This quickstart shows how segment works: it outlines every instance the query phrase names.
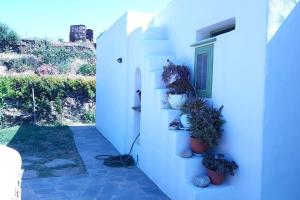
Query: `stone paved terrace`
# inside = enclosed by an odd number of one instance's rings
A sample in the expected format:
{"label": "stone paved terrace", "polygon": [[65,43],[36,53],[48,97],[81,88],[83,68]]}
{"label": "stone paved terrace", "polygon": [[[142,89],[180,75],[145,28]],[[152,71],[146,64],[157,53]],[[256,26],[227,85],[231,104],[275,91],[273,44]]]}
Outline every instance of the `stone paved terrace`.
{"label": "stone paved terrace", "polygon": [[74,134],[75,143],[82,158],[86,166],[88,174],[83,175],[43,178],[25,179],[22,183],[22,200],[136,200],[166,200],[168,199],[160,189],[136,167],[132,169],[120,168],[109,168],[103,165],[102,162],[94,158],[96,155],[103,154],[118,154],[117,150],[97,131],[95,127],[87,126],[81,127],[71,127]]}

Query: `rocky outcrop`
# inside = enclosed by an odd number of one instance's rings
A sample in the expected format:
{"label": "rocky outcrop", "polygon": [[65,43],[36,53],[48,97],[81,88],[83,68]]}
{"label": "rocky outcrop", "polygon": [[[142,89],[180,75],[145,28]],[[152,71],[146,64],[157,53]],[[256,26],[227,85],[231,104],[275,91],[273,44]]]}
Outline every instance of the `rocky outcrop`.
{"label": "rocky outcrop", "polygon": [[70,28],[70,33],[69,38],[70,42],[84,41],[85,43],[86,39],[86,26],[84,25],[72,25]]}
{"label": "rocky outcrop", "polygon": [[93,30],[91,29],[87,29],[86,32],[86,39],[90,41],[91,42],[95,41],[94,40]]}
{"label": "rocky outcrop", "polygon": [[93,42],[93,30],[91,29],[86,29],[86,26],[84,25],[71,25],[70,27],[70,31],[69,40],[70,42],[74,42],[81,41],[86,42],[88,40],[89,42]]}

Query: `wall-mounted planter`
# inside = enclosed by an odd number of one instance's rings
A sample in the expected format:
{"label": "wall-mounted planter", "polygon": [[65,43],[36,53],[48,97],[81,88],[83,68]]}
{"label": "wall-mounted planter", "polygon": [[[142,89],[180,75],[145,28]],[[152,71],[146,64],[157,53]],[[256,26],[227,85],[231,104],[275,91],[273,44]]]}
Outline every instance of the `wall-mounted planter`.
{"label": "wall-mounted planter", "polygon": [[208,175],[210,178],[212,184],[216,185],[220,185],[224,182],[225,176],[225,174],[224,173],[216,172],[218,171],[208,170]]}
{"label": "wall-mounted planter", "polygon": [[188,99],[186,94],[169,94],[168,97],[168,101],[171,107],[171,108],[176,109],[181,109],[186,102],[187,100]]}
{"label": "wall-mounted planter", "polygon": [[208,146],[200,139],[192,137],[190,137],[190,142],[192,151],[195,153],[200,154],[204,153],[208,150]]}

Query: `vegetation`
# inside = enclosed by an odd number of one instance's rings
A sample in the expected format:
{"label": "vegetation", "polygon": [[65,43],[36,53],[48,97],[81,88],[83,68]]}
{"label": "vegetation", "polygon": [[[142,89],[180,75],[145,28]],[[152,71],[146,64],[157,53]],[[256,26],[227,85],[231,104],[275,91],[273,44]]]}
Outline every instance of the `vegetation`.
{"label": "vegetation", "polygon": [[[37,171],[39,177],[47,177],[56,176],[54,172],[55,172],[56,168],[52,168],[45,166],[46,163],[55,159],[66,159],[71,160],[75,164],[62,166],[58,169],[66,169],[70,167],[79,169],[79,173],[85,173],[86,171],[85,167],[76,147],[71,130],[66,126],[47,126],[25,125],[21,126],[17,126],[0,130],[0,144],[5,145],[17,150],[21,155],[24,162],[29,164],[24,165],[25,170],[33,170]],[[36,159],[29,159],[34,158]]]}
{"label": "vegetation", "polygon": [[238,165],[233,161],[229,161],[225,159],[223,154],[219,154],[215,155],[211,154],[207,154],[206,156],[205,154],[203,161],[202,161],[204,166],[208,169],[214,171],[224,174],[229,174],[233,176],[235,171],[238,167]]}
{"label": "vegetation", "polygon": [[19,37],[16,32],[6,25],[7,24],[0,23],[0,53],[3,52],[7,51],[11,51],[19,41],[20,40]]}
{"label": "vegetation", "polygon": [[162,74],[162,79],[167,86],[173,82],[180,79],[188,80],[189,82],[190,78],[190,71],[188,67],[183,65],[176,65],[169,61],[167,62],[170,63],[166,66],[164,66],[164,70]]}
{"label": "vegetation", "polygon": [[191,83],[190,78],[190,72],[188,67],[183,65],[176,65],[169,61],[167,62],[170,63],[166,66],[164,66],[164,70],[162,74],[162,79],[166,85],[168,89],[168,94],[187,94],[190,96],[194,96],[195,94],[194,89]]}
{"label": "vegetation", "polygon": [[87,99],[95,101],[96,88],[95,79],[93,78],[71,78],[59,76],[47,76],[43,77],[37,76],[8,76],[6,77],[0,77],[0,107],[8,104],[12,104],[17,108],[27,113],[32,113],[33,111],[32,88],[34,88],[35,99],[36,109],[36,114],[37,120],[55,121],[58,119],[50,114],[54,107],[57,113],[61,113],[62,101],[69,97],[76,98]]}
{"label": "vegetation", "polygon": [[195,138],[200,139],[210,148],[214,148],[218,143],[221,137],[222,133],[222,125],[226,122],[222,118],[222,113],[223,105],[218,109],[214,108],[213,106],[209,106],[205,100],[201,98],[190,98],[187,103],[183,108],[184,113],[188,114],[191,125],[190,132],[191,136]]}
{"label": "vegetation", "polygon": [[52,43],[46,40],[36,40],[34,44],[30,45],[28,50],[27,50],[29,54],[32,54],[40,58],[41,58],[42,62],[46,64],[60,65],[65,64],[69,64],[72,59],[77,58],[89,61],[93,62],[91,61],[94,59],[95,55],[94,51],[90,49],[84,49],[84,51],[81,51],[75,48],[71,48],[71,47],[67,48],[63,46],[56,46]]}
{"label": "vegetation", "polygon": [[193,87],[189,80],[185,79],[178,79],[167,86],[168,90],[168,94],[189,94],[189,96],[194,96],[195,94],[194,88]]}
{"label": "vegetation", "polygon": [[[44,122],[51,123],[64,120],[67,124],[75,122],[91,122],[95,121],[95,96],[96,86],[94,77],[81,77],[84,76],[95,76],[96,72],[95,61],[95,50],[91,43],[83,43],[79,44],[63,42],[63,40],[52,42],[45,40],[20,40],[17,34],[6,25],[0,23],[0,64],[1,68],[0,85],[0,126],[3,127],[17,125],[28,122],[37,122],[42,125]],[[72,75],[67,77],[60,76],[65,74]],[[34,101],[32,89],[34,89]]]}
{"label": "vegetation", "polygon": [[7,61],[5,64],[8,70],[12,70],[17,72],[20,73],[30,70],[36,71],[41,64],[41,61],[36,58],[37,57],[31,56],[27,56],[29,57],[24,57],[17,59]]}
{"label": "vegetation", "polygon": [[92,76],[96,75],[96,65],[94,64],[84,64],[80,66],[78,72],[78,74],[86,76]]}
{"label": "vegetation", "polygon": [[[37,64],[42,65],[52,66],[54,74],[67,74],[71,72],[73,68],[76,68],[72,71],[79,71],[81,75],[88,76],[95,76],[95,69],[93,72],[93,68],[95,64],[95,53],[93,49],[83,47],[69,46],[63,46],[56,45],[46,40],[37,40],[28,46],[26,50],[26,54],[33,55],[37,60],[41,61]],[[86,66],[80,65],[82,66],[73,66],[73,62],[76,58],[86,63]],[[31,70],[39,74],[36,65],[31,65]]]}
{"label": "vegetation", "polygon": [[85,112],[83,115],[83,121],[87,123],[91,123],[89,124],[94,123],[96,122],[96,117],[95,112],[92,112],[88,111],[90,112]]}
{"label": "vegetation", "polygon": [[[96,72],[95,61],[95,51],[92,47],[88,46],[84,46],[68,45],[64,43],[53,43],[49,41],[45,40],[34,40],[26,43],[22,48],[23,55],[20,55],[15,58],[5,60],[1,61],[6,67],[8,71],[12,72],[21,73],[29,71],[41,75],[73,74],[74,75],[79,74],[85,76],[95,76]],[[7,48],[2,51],[6,52]],[[40,68],[44,68],[41,71]],[[17,51],[21,51],[20,49]],[[39,72],[44,71],[41,73]]]}

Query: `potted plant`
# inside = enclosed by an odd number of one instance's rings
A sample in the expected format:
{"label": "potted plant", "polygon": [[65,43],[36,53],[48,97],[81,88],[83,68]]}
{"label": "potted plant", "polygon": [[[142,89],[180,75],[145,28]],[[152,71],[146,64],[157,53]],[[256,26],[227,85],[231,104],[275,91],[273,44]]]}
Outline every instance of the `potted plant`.
{"label": "potted plant", "polygon": [[189,95],[194,91],[192,86],[190,82],[190,71],[188,67],[183,65],[176,65],[171,62],[168,59],[168,65],[164,66],[164,70],[162,74],[162,79],[164,83],[165,83],[168,90],[167,95],[168,93],[168,101],[170,105],[173,109],[178,109],[182,107],[185,103],[187,100]]}
{"label": "potted plant", "polygon": [[190,122],[191,115],[187,114],[185,114],[183,113],[180,117],[180,121],[182,125],[185,130],[190,130],[191,126],[192,126]]}
{"label": "potted plant", "polygon": [[173,109],[178,109],[182,108],[188,99],[188,97],[192,95],[193,91],[193,88],[189,80],[185,79],[179,79],[175,81],[167,86],[168,90],[167,95],[168,93],[168,101],[170,105]]}
{"label": "potted plant", "polygon": [[168,86],[170,84],[176,81],[176,80],[183,79],[190,80],[190,71],[188,67],[184,65],[176,65],[172,63],[172,62],[168,60],[168,65],[164,66],[164,71],[163,69],[162,78],[163,82]]}
{"label": "potted plant", "polygon": [[222,125],[226,122],[222,118],[221,111],[222,113],[223,105],[218,109],[214,108],[213,106],[209,106],[205,100],[201,98],[191,98],[188,102],[183,109],[184,113],[189,115],[189,120],[191,127],[189,128],[191,137],[191,147],[193,152],[200,154],[205,152],[210,149],[214,148],[218,143],[221,137],[222,131]]}
{"label": "potted plant", "polygon": [[191,122],[192,114],[193,113],[198,109],[199,109],[205,104],[205,100],[201,98],[200,98],[193,97],[189,98],[187,102],[181,109],[182,113],[180,117],[180,121],[182,125],[186,130],[190,130],[190,129],[192,126]]}
{"label": "potted plant", "polygon": [[223,182],[227,174],[229,174],[233,176],[235,171],[238,167],[238,165],[233,161],[226,160],[223,154],[219,154],[215,155],[211,154],[207,154],[206,156],[205,154],[203,161],[202,160],[203,165],[207,168],[208,172],[208,176],[210,177],[211,181],[211,183],[217,185],[221,185]]}

